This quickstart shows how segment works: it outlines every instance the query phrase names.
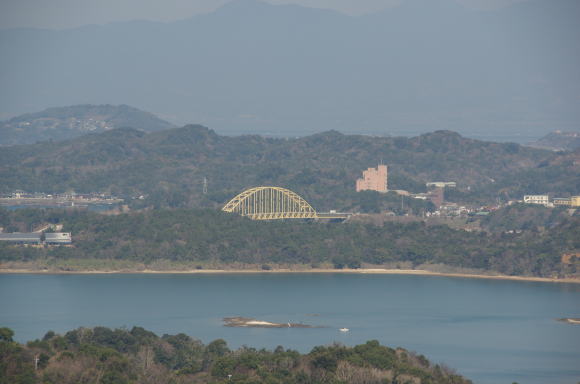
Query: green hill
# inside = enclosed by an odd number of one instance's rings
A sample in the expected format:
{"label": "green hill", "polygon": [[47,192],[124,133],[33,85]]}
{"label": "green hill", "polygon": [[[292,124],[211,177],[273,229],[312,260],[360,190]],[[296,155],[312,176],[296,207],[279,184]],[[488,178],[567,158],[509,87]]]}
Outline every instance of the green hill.
{"label": "green hill", "polygon": [[[60,335],[50,331],[40,340],[31,341],[24,345],[12,341],[13,331],[7,328],[0,328],[0,382],[15,384],[55,383],[62,384],[84,383],[147,384],[223,383],[234,384],[285,384],[289,383],[320,384],[358,383],[377,384],[382,383],[467,384],[471,382],[446,367],[431,363],[426,357],[400,348],[393,349],[372,341],[353,347],[337,345],[315,347],[310,353],[304,354],[280,346],[272,351],[245,346],[237,350],[230,350],[224,340],[218,339],[206,345],[184,334],[158,336],[140,327],[129,329],[89,328],[79,328]],[[34,357],[38,356],[38,370],[34,369]]]}
{"label": "green hill", "polygon": [[[524,194],[553,193],[560,195],[580,194],[580,152],[554,152],[524,147],[513,143],[494,143],[465,138],[454,132],[440,131],[410,138],[346,135],[333,131],[295,139],[276,139],[257,136],[222,137],[204,126],[190,126],[149,133],[131,129],[115,129],[62,142],[3,148],[0,152],[0,194],[19,189],[27,191],[60,192],[71,190],[78,192],[105,192],[129,198],[144,196],[134,206],[217,207],[246,188],[259,185],[274,185],[287,187],[302,195],[318,209],[358,210],[370,198],[370,205],[384,207],[390,205],[388,195],[358,194],[354,192],[355,181],[367,167],[375,166],[380,160],[389,165],[389,188],[423,193],[426,181],[457,181],[458,188],[449,192],[447,197],[454,201],[489,203],[498,199],[519,198]],[[208,195],[202,195],[204,176],[208,181]]]}
{"label": "green hill", "polygon": [[561,254],[577,252],[580,247],[580,217],[568,217],[549,228],[534,228],[518,233],[492,232],[470,232],[453,229],[446,225],[434,225],[422,222],[407,223],[388,222],[377,225],[352,222],[345,224],[292,221],[254,221],[235,215],[212,210],[159,209],[110,216],[87,212],[48,210],[32,210],[0,211],[0,225],[8,232],[34,228],[44,223],[63,224],[63,231],[73,233],[73,247],[33,248],[0,244],[0,262],[8,266],[12,262],[31,262],[41,268],[87,270],[96,269],[116,269],[115,263],[134,269],[146,266],[150,269],[157,269],[165,265],[188,269],[199,265],[215,269],[234,266],[241,268],[258,268],[264,264],[275,267],[294,266],[344,268],[358,268],[364,265],[393,267],[402,266],[428,268],[434,264],[442,264],[452,268],[475,270],[481,273],[488,271],[510,275],[543,276],[577,276],[576,265],[561,265]]}
{"label": "green hill", "polygon": [[568,132],[556,131],[550,133],[536,141],[528,145],[537,148],[541,148],[553,150],[575,150],[580,148],[580,132]]}
{"label": "green hill", "polygon": [[14,145],[29,144],[51,140],[60,141],[73,138],[90,133],[96,133],[122,127],[133,127],[145,131],[154,131],[172,128],[173,125],[151,114],[126,105],[115,106],[111,105],[76,105],[65,107],[50,108],[40,112],[21,115],[0,123],[0,145]]}

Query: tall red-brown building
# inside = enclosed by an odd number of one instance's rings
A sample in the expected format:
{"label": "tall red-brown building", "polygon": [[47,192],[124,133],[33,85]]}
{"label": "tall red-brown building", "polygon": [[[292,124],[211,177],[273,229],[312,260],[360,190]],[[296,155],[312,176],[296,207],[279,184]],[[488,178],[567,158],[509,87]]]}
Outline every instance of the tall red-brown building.
{"label": "tall red-brown building", "polygon": [[371,190],[384,193],[388,191],[388,185],[387,181],[388,175],[388,171],[387,166],[382,164],[375,168],[369,168],[363,172],[363,177],[356,180],[356,191],[358,192],[366,190]]}
{"label": "tall red-brown building", "polygon": [[435,206],[438,210],[440,208],[444,201],[444,188],[438,187],[429,192],[428,197],[429,195],[429,199]]}

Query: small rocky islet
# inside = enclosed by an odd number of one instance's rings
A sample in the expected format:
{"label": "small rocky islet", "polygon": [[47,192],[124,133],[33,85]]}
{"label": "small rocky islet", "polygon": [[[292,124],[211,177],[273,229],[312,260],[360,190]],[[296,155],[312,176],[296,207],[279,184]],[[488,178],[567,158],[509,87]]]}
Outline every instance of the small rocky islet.
{"label": "small rocky islet", "polygon": [[278,323],[254,319],[254,318],[241,317],[237,316],[238,317],[227,317],[223,318],[224,326],[229,327],[243,327],[266,328],[324,328],[320,326],[316,326],[300,323]]}

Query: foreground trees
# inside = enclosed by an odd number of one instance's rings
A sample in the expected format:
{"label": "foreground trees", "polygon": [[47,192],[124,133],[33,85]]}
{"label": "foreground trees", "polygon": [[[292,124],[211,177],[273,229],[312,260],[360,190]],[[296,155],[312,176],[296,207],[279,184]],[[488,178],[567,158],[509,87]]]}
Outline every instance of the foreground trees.
{"label": "foreground trees", "polygon": [[376,340],[354,347],[338,345],[316,347],[307,355],[279,347],[272,351],[243,347],[232,352],[223,340],[217,340],[205,346],[201,342],[183,334],[158,336],[140,327],[135,327],[130,330],[96,327],[91,329],[81,328],[59,335],[49,332],[43,339],[30,342],[25,346],[6,340],[0,341],[0,383],[23,384],[69,384],[86,383],[105,384],[224,383],[253,383],[356,384],[390,383],[395,384],[413,383],[434,384],[467,384],[472,382],[454,373],[450,368],[432,364],[424,357],[400,348],[394,349],[380,345]]}

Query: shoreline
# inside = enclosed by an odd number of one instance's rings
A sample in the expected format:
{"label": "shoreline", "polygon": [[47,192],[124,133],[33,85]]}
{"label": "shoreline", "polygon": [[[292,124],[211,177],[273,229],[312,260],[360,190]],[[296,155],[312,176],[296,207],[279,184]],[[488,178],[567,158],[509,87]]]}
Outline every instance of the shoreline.
{"label": "shoreline", "polygon": [[387,275],[411,275],[434,276],[479,279],[522,281],[533,282],[566,283],[580,284],[580,279],[570,278],[554,278],[523,276],[495,275],[461,273],[437,272],[426,270],[404,269],[383,269],[379,268],[361,269],[331,269],[327,268],[309,269],[274,269],[270,270],[252,269],[217,269],[167,270],[84,270],[74,271],[52,270],[20,269],[0,268],[0,274],[34,274],[57,275],[66,274],[75,275],[92,274],[96,275],[103,274],[180,274],[185,275],[189,274],[193,275],[197,274],[201,275],[222,274],[364,274]]}

